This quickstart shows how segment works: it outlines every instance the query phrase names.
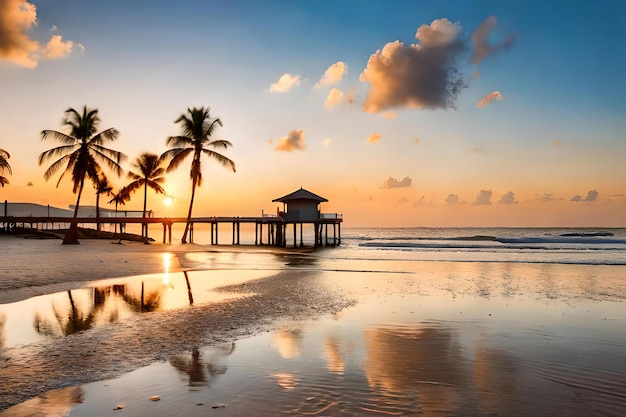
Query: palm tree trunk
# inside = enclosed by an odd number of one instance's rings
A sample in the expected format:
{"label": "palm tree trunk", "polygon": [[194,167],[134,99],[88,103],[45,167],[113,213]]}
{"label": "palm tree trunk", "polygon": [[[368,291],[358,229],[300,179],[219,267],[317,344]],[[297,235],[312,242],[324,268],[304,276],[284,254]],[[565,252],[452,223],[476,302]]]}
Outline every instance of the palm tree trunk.
{"label": "palm tree trunk", "polygon": [[183,236],[181,240],[182,243],[187,243],[187,237],[191,222],[192,210],[194,199],[197,180],[194,178],[192,182],[192,190],[187,220]]}
{"label": "palm tree trunk", "polygon": [[74,213],[70,226],[64,237],[62,244],[79,244],[77,226],[77,219],[80,199],[84,185],[84,178],[81,180],[78,192],[77,197]]}
{"label": "palm tree trunk", "polygon": [[[144,186],[144,198],[143,213],[143,217],[144,221],[146,217],[147,201],[147,190],[148,186],[147,183],[147,179],[145,179]],[[148,236],[148,227],[147,223],[144,222],[142,225],[142,236],[144,237],[144,241],[147,242]]]}
{"label": "palm tree trunk", "polygon": [[100,220],[100,214],[99,201],[100,193],[96,193],[96,222],[97,230],[99,233],[101,229]]}

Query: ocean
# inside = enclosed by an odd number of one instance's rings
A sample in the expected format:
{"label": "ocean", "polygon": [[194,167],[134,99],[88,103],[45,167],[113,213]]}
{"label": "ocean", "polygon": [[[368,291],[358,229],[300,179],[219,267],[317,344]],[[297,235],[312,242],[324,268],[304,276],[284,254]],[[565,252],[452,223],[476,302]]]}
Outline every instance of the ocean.
{"label": "ocean", "polygon": [[[94,382],[76,384],[71,381],[86,381],[70,371],[64,379],[54,379],[46,386],[59,388],[7,410],[7,417],[36,412],[72,416],[105,416],[119,404],[124,415],[201,415],[248,416],[303,415],[348,416],[495,416],[626,416],[626,228],[342,228],[341,246],[292,251],[268,247],[229,246],[231,230],[220,230],[222,247],[210,246],[208,230],[196,229],[195,245],[168,251],[169,245],[129,244],[121,250],[144,249],[162,251],[165,269],[163,273],[92,282],[79,289],[0,306],[0,317],[4,316],[3,358],[8,372],[35,363],[45,364],[28,372],[49,372],[50,362],[71,370],[78,365],[63,362],[64,355],[88,364]],[[234,324],[212,328],[226,307],[219,305],[221,297],[235,310],[234,317],[258,316],[241,330]],[[186,332],[217,335],[224,343],[192,344]],[[137,369],[112,380],[102,377],[116,367],[116,356],[125,356],[124,368]],[[149,313],[138,311],[137,304],[145,286],[146,295],[156,294]],[[144,349],[159,353],[152,365],[137,368]],[[172,272],[168,266],[176,256],[189,273]],[[69,332],[68,317],[78,317],[84,326]],[[253,302],[268,289],[271,315],[266,304]],[[242,234],[242,243],[254,241],[254,230]],[[233,286],[243,283],[245,292],[233,293]],[[312,231],[305,231],[305,243],[312,244]],[[173,320],[185,324],[173,329],[166,324]],[[335,294],[350,303],[333,302]],[[294,305],[286,301],[293,296],[300,297]],[[228,331],[241,335],[232,342]],[[154,395],[161,397],[159,402],[148,401]],[[264,291],[256,283],[268,282]]]}

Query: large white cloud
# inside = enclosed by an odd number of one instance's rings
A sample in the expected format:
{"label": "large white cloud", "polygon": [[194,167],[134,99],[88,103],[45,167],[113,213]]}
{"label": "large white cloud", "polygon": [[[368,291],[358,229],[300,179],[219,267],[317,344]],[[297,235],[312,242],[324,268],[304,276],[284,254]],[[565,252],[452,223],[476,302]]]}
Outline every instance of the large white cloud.
{"label": "large white cloud", "polygon": [[364,105],[364,111],[372,113],[399,107],[442,109],[453,107],[456,99],[461,90],[466,87],[466,82],[458,66],[458,60],[467,47],[466,42],[460,37],[461,27],[445,19],[438,19],[427,25],[420,26],[415,36],[419,43],[406,46],[403,42],[397,41],[388,43],[380,50],[370,56],[366,67],[360,75],[360,81],[370,83],[370,89]]}
{"label": "large white cloud", "polygon": [[44,50],[46,58],[51,59],[57,59],[62,58],[68,56],[71,52],[73,48],[74,43],[71,41],[66,41],[64,42],[61,35],[54,35],[49,41],[46,45]]}

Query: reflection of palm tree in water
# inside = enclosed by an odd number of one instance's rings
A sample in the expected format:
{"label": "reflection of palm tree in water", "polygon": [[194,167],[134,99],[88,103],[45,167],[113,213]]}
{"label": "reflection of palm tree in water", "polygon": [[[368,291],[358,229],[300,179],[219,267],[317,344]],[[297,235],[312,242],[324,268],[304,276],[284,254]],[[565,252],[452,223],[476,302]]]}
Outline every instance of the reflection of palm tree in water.
{"label": "reflection of palm tree in water", "polygon": [[170,364],[180,372],[189,376],[189,386],[201,386],[208,385],[212,377],[226,373],[227,366],[221,363],[223,359],[233,353],[236,344],[232,343],[231,345],[226,345],[210,351],[208,357],[204,358],[202,353],[198,348],[194,347],[191,353],[191,359],[186,355],[178,355],[170,358]]}
{"label": "reflection of palm tree in water", "polygon": [[43,335],[56,336],[60,335],[67,336],[77,332],[89,329],[92,325],[96,316],[96,312],[100,308],[94,307],[90,313],[85,315],[76,304],[72,295],[72,291],[67,291],[70,304],[70,308],[65,319],[61,312],[53,305],[53,309],[57,326],[53,326],[51,322],[41,317],[40,313],[36,313],[34,326],[37,331]]}

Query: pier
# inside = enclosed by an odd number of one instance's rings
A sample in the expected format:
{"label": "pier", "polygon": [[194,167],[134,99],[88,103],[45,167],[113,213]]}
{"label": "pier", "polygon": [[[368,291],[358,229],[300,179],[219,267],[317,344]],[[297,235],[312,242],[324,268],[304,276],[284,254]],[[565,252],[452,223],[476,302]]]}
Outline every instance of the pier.
{"label": "pier", "polygon": [[[268,245],[285,247],[287,243],[287,232],[293,233],[293,247],[304,247],[303,228],[304,224],[312,224],[314,228],[314,247],[341,245],[341,224],[343,219],[341,214],[331,214],[317,220],[300,221],[296,220],[288,220],[275,215],[267,215],[259,217],[196,217],[191,219],[189,237],[189,242],[193,244],[193,235],[194,225],[201,224],[209,224],[211,231],[211,245],[218,245],[218,231],[220,226],[229,227],[232,231],[231,245],[239,245],[241,241],[240,224],[255,224],[255,245]],[[89,217],[78,217],[76,221],[78,225],[104,224],[124,226],[128,224],[161,224],[163,233],[163,244],[172,244],[172,225],[177,224],[186,224],[186,217],[103,217],[99,218]],[[18,226],[42,230],[60,230],[62,225],[69,225],[73,219],[69,217],[0,216],[0,228],[6,232]]]}
{"label": "pier", "polygon": [[[230,227],[232,231],[231,245],[241,245],[241,224],[255,224],[255,238],[254,245],[268,245],[286,247],[288,232],[293,234],[293,247],[304,247],[304,225],[312,225],[314,229],[314,247],[327,246],[337,246],[341,244],[341,225],[344,215],[336,213],[321,213],[320,204],[328,200],[302,188],[284,196],[271,201],[283,203],[283,211],[277,210],[276,214],[263,214],[259,217],[193,217],[190,222],[189,235],[189,242],[193,244],[195,224],[210,224],[211,245],[217,245],[220,225]],[[61,229],[61,225],[69,225],[73,220],[67,210],[47,207],[46,216],[39,215],[17,216],[9,215],[9,204],[5,199],[4,206],[4,215],[0,217],[0,228],[6,232],[18,226],[41,230]],[[95,224],[98,231],[100,225],[119,225],[121,230],[128,224],[139,224],[146,225],[146,238],[148,225],[161,224],[163,232],[163,244],[172,244],[172,225],[187,223],[187,217],[179,217],[99,216],[80,216],[80,212],[75,221],[78,225]],[[38,208],[45,209],[44,205]],[[62,215],[53,215],[57,212]]]}

